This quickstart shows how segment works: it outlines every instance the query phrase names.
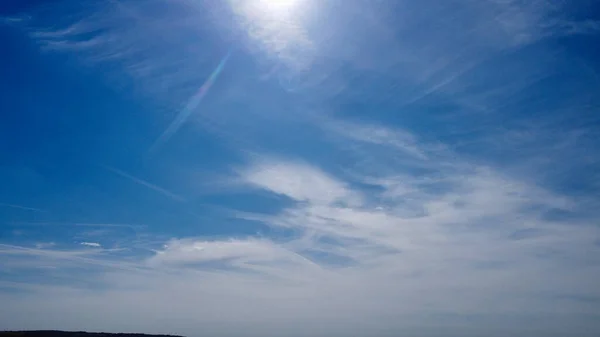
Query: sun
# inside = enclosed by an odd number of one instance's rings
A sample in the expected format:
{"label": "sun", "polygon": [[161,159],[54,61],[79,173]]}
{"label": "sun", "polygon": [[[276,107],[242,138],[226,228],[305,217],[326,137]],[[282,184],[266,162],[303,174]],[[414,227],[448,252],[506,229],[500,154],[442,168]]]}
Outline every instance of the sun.
{"label": "sun", "polygon": [[259,8],[263,11],[271,14],[280,15],[286,15],[292,13],[294,9],[298,4],[301,0],[257,0]]}

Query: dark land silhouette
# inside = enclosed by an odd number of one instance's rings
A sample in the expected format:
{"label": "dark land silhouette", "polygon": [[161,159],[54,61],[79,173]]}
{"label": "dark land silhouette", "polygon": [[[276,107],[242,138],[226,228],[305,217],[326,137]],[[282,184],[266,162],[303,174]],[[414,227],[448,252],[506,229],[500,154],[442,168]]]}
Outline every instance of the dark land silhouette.
{"label": "dark land silhouette", "polygon": [[65,331],[43,330],[38,330],[36,331],[0,331],[0,337],[182,337],[184,336],[170,335],[158,335],[135,333],[114,333],[94,332],[72,331]]}

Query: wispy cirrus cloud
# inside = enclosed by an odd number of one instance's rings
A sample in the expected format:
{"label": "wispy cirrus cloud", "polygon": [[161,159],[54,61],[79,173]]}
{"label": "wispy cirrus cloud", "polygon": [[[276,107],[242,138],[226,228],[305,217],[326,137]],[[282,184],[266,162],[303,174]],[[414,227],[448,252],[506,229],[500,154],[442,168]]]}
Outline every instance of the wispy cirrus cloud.
{"label": "wispy cirrus cloud", "polygon": [[56,245],[56,243],[52,242],[40,242],[35,244],[35,248],[40,249],[46,248],[50,248]]}
{"label": "wispy cirrus cloud", "polygon": [[265,159],[246,170],[242,174],[242,181],[262,189],[265,189],[274,193],[288,197],[296,201],[305,201],[311,203],[315,202],[328,204],[337,202],[348,203],[355,203],[358,195],[349,190],[345,183],[333,179],[325,173],[306,164]]}

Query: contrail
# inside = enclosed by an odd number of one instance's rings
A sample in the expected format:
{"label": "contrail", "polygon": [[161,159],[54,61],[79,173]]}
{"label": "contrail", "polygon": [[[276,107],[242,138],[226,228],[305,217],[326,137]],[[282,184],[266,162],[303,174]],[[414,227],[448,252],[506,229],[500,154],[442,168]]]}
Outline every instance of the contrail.
{"label": "contrail", "polygon": [[134,182],[141,185],[151,189],[173,199],[179,201],[184,201],[186,200],[182,197],[163,188],[131,175],[115,168],[107,166],[102,166],[106,169],[116,174],[129,179]]}
{"label": "contrail", "polygon": [[230,50],[223,59],[219,63],[217,67],[213,71],[209,77],[200,88],[196,94],[192,96],[184,108],[179,113],[175,119],[150,148],[148,152],[152,152],[170,139],[186,121],[197,107],[224,68],[227,61],[231,54]]}
{"label": "contrail", "polygon": [[0,207],[6,207],[24,210],[36,212],[45,212],[41,209],[30,207],[23,206],[14,204],[0,203]]}

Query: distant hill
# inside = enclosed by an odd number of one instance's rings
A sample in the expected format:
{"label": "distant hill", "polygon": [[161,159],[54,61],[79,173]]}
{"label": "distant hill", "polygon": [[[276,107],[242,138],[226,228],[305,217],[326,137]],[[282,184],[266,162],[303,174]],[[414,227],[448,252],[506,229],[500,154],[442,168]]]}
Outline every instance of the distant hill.
{"label": "distant hill", "polygon": [[0,337],[181,337],[183,336],[169,335],[154,335],[148,334],[126,333],[107,333],[85,332],[79,331],[75,332],[63,331],[43,330],[38,331],[0,331]]}

